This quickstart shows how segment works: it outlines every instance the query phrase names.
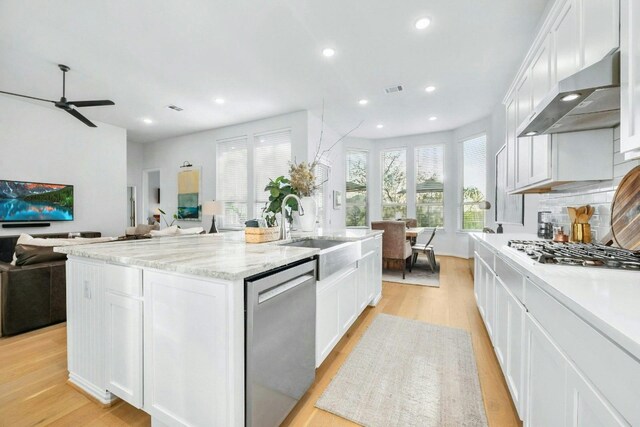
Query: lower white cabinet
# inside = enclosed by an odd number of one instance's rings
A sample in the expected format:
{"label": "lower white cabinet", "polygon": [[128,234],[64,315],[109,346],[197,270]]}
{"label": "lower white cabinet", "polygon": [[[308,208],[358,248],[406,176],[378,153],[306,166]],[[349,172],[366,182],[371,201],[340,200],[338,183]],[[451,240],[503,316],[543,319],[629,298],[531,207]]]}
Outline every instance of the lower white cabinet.
{"label": "lower white cabinet", "polygon": [[538,426],[544,427],[565,426],[567,407],[567,361],[558,349],[546,335],[530,315],[527,315],[526,332],[527,364],[525,374],[527,381],[527,394],[525,414],[525,425],[533,427]]}
{"label": "lower white cabinet", "polygon": [[609,427],[630,425],[615,411],[610,404],[579,372],[531,315],[527,315],[526,323],[527,359],[527,404],[525,425],[532,427],[552,427],[556,426],[577,427]]}
{"label": "lower white cabinet", "polygon": [[105,297],[106,307],[105,317],[106,329],[106,374],[108,390],[137,408],[143,407],[143,362],[142,358],[143,350],[143,326],[142,300],[126,296],[107,290]]}
{"label": "lower white cabinet", "polygon": [[316,284],[317,293],[316,308],[316,367],[319,367],[338,342],[368,305],[376,305],[381,297],[382,283],[382,262],[381,235],[367,240],[362,246],[365,250],[358,262],[341,270]]}
{"label": "lower white cabinet", "polygon": [[317,282],[316,319],[316,367],[321,364],[356,318],[359,313],[356,299],[358,282],[357,277],[358,270],[355,265],[349,266],[326,279]]}
{"label": "lower white cabinet", "polygon": [[[478,242],[475,249],[474,288],[475,297],[518,414],[526,427],[603,427],[636,425],[628,421],[638,416],[639,410],[635,398],[637,380],[640,375],[640,365],[616,347],[545,292],[527,276],[500,255],[496,255],[494,272],[485,259],[491,260],[487,247]],[[612,388],[613,378],[617,386]]]}

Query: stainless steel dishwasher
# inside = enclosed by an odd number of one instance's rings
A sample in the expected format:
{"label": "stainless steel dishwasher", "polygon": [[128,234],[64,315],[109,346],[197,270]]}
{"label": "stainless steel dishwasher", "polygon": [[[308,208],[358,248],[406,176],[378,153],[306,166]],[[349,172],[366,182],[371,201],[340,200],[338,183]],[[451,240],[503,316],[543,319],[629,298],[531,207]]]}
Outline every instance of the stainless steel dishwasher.
{"label": "stainless steel dishwasher", "polygon": [[245,425],[253,427],[271,427],[278,426],[314,382],[315,376],[316,282],[315,278],[316,260],[305,260],[264,274],[250,278],[245,281],[245,319],[246,323],[245,358]]}

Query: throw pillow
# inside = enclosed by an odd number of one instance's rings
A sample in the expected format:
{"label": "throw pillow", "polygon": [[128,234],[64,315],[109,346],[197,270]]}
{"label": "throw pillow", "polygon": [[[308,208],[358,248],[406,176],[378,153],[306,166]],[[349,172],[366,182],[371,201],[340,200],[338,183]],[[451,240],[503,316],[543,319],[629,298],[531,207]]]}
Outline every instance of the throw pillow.
{"label": "throw pillow", "polygon": [[177,232],[178,228],[176,224],[172,226],[161,230],[152,230],[148,233],[153,237],[172,236],[174,236]]}
{"label": "throw pillow", "polygon": [[191,227],[193,228],[182,229],[178,228],[176,234],[179,235],[193,235],[200,234],[204,233],[204,229],[201,227]]}
{"label": "throw pillow", "polygon": [[54,246],[40,246],[20,245],[16,245],[15,251],[16,257],[16,265],[19,266],[31,265],[41,263],[66,260],[66,254],[54,252]]}

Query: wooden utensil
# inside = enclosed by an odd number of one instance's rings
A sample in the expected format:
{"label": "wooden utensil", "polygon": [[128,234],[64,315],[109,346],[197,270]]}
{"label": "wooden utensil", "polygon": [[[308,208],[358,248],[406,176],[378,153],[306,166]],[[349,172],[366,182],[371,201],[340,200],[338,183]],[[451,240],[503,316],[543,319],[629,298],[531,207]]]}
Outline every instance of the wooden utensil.
{"label": "wooden utensil", "polygon": [[584,224],[588,223],[589,219],[589,218],[588,214],[584,213],[577,216],[577,223]]}
{"label": "wooden utensil", "polygon": [[577,212],[576,213],[576,208],[572,207],[567,207],[568,212],[570,219],[570,221],[572,224],[576,222]]}
{"label": "wooden utensil", "polygon": [[611,232],[616,243],[622,248],[633,250],[640,250],[640,166],[637,166],[626,174],[620,183],[617,189],[612,202],[611,213]]}

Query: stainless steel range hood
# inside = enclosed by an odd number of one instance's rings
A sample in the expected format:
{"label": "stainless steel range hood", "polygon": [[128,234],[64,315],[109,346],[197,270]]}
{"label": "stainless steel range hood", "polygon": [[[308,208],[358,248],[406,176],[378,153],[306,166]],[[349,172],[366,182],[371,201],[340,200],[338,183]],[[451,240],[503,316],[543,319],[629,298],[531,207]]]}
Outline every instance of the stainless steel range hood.
{"label": "stainless steel range hood", "polygon": [[620,53],[617,49],[598,62],[558,82],[550,92],[538,105],[534,106],[534,112],[529,120],[521,124],[517,131],[518,137],[546,134],[571,132],[614,127],[620,123]]}

